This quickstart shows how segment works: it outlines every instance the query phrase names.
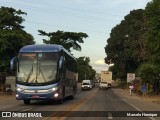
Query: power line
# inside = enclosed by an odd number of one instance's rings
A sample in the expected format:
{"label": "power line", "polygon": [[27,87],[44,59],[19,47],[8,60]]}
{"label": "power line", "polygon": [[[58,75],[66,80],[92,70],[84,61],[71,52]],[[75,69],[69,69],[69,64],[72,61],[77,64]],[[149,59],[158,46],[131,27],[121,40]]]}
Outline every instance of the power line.
{"label": "power line", "polygon": [[[25,21],[28,22],[32,24],[36,24],[43,25],[48,27],[52,27],[53,29],[53,26],[55,26],[59,28],[61,27],[65,28],[63,27],[67,28],[71,28],[71,27],[67,26],[53,25],[48,24],[39,22],[31,21],[27,21],[29,20]],[[92,30],[85,28],[82,30],[89,30],[91,32],[103,34],[111,34],[109,33],[101,32]],[[72,29],[77,29],[78,30],[80,28],[73,28],[73,26]]]}
{"label": "power line", "polygon": [[[34,21],[26,21],[34,24],[40,24],[41,25],[49,26],[49,27],[53,25],[50,25],[45,23],[39,23]],[[95,33],[107,34],[105,32],[99,32],[99,31],[90,30],[85,28],[83,30],[89,30],[90,32],[94,32]],[[30,9],[36,9],[36,10],[39,9],[39,8],[36,7],[36,8],[35,7],[30,7]],[[65,26],[65,28],[72,28],[67,26],[67,27]],[[53,13],[53,11],[47,11],[47,12],[52,12]],[[60,27],[64,27],[64,26],[60,26]],[[42,9],[40,9],[41,11]],[[76,28],[77,30],[78,28]],[[108,34],[110,34],[109,32]],[[26,7],[26,6],[23,6]],[[27,7],[28,7],[28,6]],[[44,11],[44,10],[43,10]],[[46,10],[45,10],[46,11]],[[97,19],[96,19],[97,20]],[[75,28],[74,28],[75,29]]]}
{"label": "power line", "polygon": [[[57,7],[57,8],[63,8],[63,9],[67,9],[67,10],[74,10],[74,11],[78,11],[79,12],[79,11],[81,12],[84,11],[86,13],[87,11],[88,13],[94,13],[94,14],[103,14],[103,15],[114,16],[114,17],[124,17],[124,16],[116,15],[116,14],[107,14],[102,12],[95,12],[90,10],[84,10],[84,9],[75,9],[75,8],[70,8],[70,7],[62,7],[62,6],[58,6],[58,5],[55,6],[54,7]],[[46,3],[35,2],[35,1],[32,1],[32,3],[40,4],[41,5],[43,4],[43,5],[46,5],[47,7],[50,6],[50,4],[46,4]],[[23,1],[23,4],[25,1],[26,3],[31,3],[29,1],[26,1],[26,0],[16,0],[21,2]],[[52,7],[53,7],[53,6]]]}
{"label": "power line", "polygon": [[[19,6],[23,6],[24,8],[28,8],[34,10],[36,10],[37,11],[38,9],[38,13],[40,11],[50,13],[56,13],[56,11],[51,10],[53,11],[46,9],[48,10],[41,9],[43,8],[34,7],[23,5],[16,4],[14,3],[10,3],[13,5]],[[44,25],[45,26],[52,27],[54,26],[52,25],[48,24],[39,22],[24,20],[27,22],[34,24]],[[109,33],[102,32],[91,30],[85,28],[82,30],[89,30],[91,32],[105,34],[111,34]],[[57,27],[61,27],[70,28],[72,27],[66,26],[61,26],[53,25]],[[95,18],[94,18],[94,20],[100,20]],[[1,3],[6,3],[9,4],[7,2],[3,2]],[[90,17],[84,17],[88,19]],[[73,28],[76,29],[80,29],[78,28]],[[83,18],[80,16],[79,16],[79,17]]]}
{"label": "power line", "polygon": [[[95,16],[90,16],[86,15],[88,16],[84,15],[86,16],[83,15],[83,16],[79,14],[75,14],[72,12],[73,13],[68,13],[65,11],[60,14],[63,15],[61,14],[66,15],[68,16],[68,15],[73,17],[77,17],[87,19],[93,20],[108,21],[112,22],[116,21],[120,21],[115,19],[111,19],[101,18],[96,16],[96,19]],[[43,12],[52,13],[53,14],[54,13],[55,14],[59,12],[59,11],[54,10],[54,11],[50,9],[43,9],[38,7],[34,7],[23,5],[12,3],[10,2],[9,6],[11,3],[11,7],[13,5],[20,6],[25,8],[29,8],[30,11],[30,9],[33,10],[40,12],[40,11]],[[9,3],[6,2],[1,2],[7,4]]]}

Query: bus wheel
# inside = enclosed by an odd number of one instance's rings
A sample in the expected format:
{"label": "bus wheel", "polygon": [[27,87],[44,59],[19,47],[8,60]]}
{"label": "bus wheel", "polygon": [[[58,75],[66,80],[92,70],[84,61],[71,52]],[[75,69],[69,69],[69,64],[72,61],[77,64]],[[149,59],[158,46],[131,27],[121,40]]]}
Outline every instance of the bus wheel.
{"label": "bus wheel", "polygon": [[30,100],[24,100],[24,104],[28,105],[29,103],[30,105]]}
{"label": "bus wheel", "polygon": [[59,104],[62,104],[63,102],[63,97],[57,100],[58,105]]}
{"label": "bus wheel", "polygon": [[71,101],[72,100],[75,98],[75,93],[72,93],[74,94],[69,97]]}
{"label": "bus wheel", "polygon": [[63,87],[63,92],[60,94],[62,94],[60,99],[57,100],[58,104],[62,104],[64,100],[65,92],[64,93],[64,89]]}
{"label": "bus wheel", "polygon": [[70,97],[69,95],[69,99],[72,100],[73,100],[75,96],[74,90],[73,93]]}
{"label": "bus wheel", "polygon": [[73,95],[69,96],[70,100],[73,100],[75,96],[76,92],[76,87],[73,87],[72,94]]}

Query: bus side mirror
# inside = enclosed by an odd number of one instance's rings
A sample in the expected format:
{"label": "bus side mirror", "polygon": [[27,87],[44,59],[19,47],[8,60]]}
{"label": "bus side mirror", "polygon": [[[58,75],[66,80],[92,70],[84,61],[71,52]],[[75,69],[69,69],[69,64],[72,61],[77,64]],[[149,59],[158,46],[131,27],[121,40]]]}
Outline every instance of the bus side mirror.
{"label": "bus side mirror", "polygon": [[62,77],[64,72],[63,73],[65,59],[63,56],[61,56],[59,61],[58,68],[59,69],[58,72],[58,78],[61,78]]}
{"label": "bus side mirror", "polygon": [[61,56],[60,60],[59,61],[59,69],[62,70],[63,69],[63,65],[65,60],[65,58]]}
{"label": "bus side mirror", "polygon": [[10,62],[10,70],[13,71],[16,67],[18,61],[17,57],[15,57],[11,59]]}

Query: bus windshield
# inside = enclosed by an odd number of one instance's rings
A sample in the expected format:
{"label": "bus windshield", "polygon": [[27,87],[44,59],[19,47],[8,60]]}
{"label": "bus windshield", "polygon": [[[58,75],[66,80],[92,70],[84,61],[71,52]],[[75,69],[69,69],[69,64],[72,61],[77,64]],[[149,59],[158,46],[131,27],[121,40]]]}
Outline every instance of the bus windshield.
{"label": "bus windshield", "polygon": [[34,84],[40,84],[45,83],[52,82],[56,81],[57,68],[58,58],[58,53],[19,53],[18,57],[19,61],[18,69],[17,70],[17,82],[21,83]]}

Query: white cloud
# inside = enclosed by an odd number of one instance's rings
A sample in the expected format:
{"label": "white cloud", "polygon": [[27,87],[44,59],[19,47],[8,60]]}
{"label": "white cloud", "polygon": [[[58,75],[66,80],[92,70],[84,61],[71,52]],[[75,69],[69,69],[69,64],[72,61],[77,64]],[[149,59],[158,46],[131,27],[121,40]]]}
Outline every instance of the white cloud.
{"label": "white cloud", "polygon": [[105,64],[104,61],[105,60],[99,60],[95,61],[95,64]]}
{"label": "white cloud", "polygon": [[93,68],[94,69],[95,69],[97,73],[100,73],[102,71],[107,71],[110,66],[113,66],[113,64],[107,65],[109,64],[104,63],[104,60],[100,59],[101,60],[98,60],[91,64],[91,65]]}

